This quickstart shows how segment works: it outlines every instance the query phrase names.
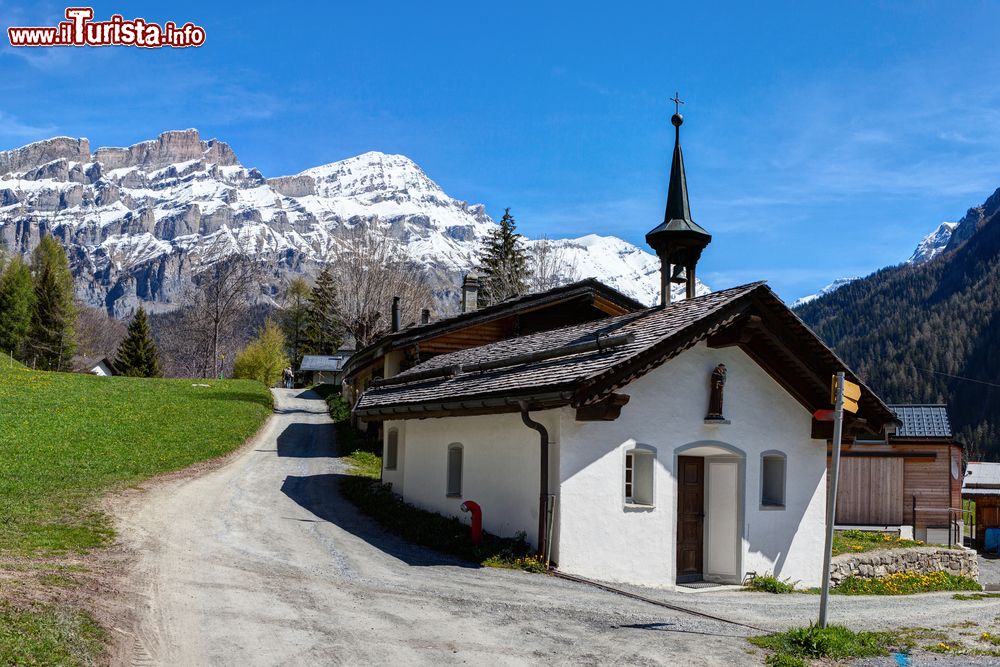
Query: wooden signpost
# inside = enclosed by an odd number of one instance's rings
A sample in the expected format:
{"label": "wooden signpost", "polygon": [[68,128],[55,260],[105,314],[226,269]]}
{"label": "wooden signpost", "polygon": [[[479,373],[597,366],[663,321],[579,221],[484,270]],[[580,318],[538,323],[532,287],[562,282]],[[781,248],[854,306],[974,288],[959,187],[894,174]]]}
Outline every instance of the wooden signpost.
{"label": "wooden signpost", "polygon": [[824,629],[827,624],[827,612],[829,593],[830,569],[836,513],[836,504],[844,410],[855,414],[858,409],[858,401],[861,395],[860,385],[845,380],[845,372],[839,372],[832,377],[831,390],[831,402],[834,406],[832,413],[832,420],[834,424],[832,444],[832,456],[828,489],[826,535],[823,565],[821,596],[819,616],[819,626]]}

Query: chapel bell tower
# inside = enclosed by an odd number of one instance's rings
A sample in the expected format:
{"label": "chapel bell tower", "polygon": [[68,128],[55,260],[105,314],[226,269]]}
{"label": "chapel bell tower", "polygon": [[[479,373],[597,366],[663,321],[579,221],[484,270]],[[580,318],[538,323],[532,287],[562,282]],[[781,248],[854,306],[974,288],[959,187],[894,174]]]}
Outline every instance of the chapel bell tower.
{"label": "chapel bell tower", "polygon": [[646,242],[655,251],[661,262],[661,306],[669,305],[671,298],[671,283],[684,284],[687,299],[694,298],[696,282],[695,275],[696,265],[704,248],[711,242],[711,235],[692,220],[690,212],[685,171],[679,136],[683,119],[678,106],[684,102],[675,94],[676,113],[670,118],[675,130],[675,143],[670,174],[664,222],[646,234]]}

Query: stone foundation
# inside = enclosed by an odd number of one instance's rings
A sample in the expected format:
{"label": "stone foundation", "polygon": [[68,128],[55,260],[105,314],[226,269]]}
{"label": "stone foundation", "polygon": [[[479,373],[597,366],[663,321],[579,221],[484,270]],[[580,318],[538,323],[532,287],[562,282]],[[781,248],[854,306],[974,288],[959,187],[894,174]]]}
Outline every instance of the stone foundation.
{"label": "stone foundation", "polygon": [[913,572],[923,574],[938,571],[943,571],[953,575],[962,575],[978,580],[979,574],[977,555],[975,550],[930,548],[918,548],[878,550],[868,552],[843,554],[833,557],[831,564],[831,586],[836,586],[850,576],[870,578],[880,577],[899,572]]}

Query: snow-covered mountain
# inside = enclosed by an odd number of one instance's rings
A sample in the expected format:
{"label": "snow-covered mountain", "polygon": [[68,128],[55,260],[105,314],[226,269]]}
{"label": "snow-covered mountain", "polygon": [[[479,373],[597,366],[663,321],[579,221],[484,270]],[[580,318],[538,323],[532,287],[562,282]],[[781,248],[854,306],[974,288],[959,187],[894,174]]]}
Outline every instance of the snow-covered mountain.
{"label": "snow-covered mountain", "polygon": [[958,226],[958,222],[942,222],[935,230],[922,239],[906,263],[909,264],[920,264],[928,262],[937,256],[946,249],[952,237],[954,231]]}
{"label": "snow-covered mountain", "polygon": [[[942,222],[937,228],[921,240],[905,264],[919,265],[930,261],[946,250],[953,237],[953,233],[960,223],[954,222]],[[815,293],[796,299],[792,304],[792,308],[800,306],[836,290],[860,278],[856,276],[854,277],[837,279]]]}
{"label": "snow-covered mountain", "polygon": [[[336,252],[339,229],[363,225],[382,231],[425,268],[440,299],[453,299],[462,274],[473,268],[480,242],[495,225],[481,204],[471,205],[448,195],[408,157],[372,152],[278,178],[265,178],[258,170],[242,166],[228,145],[215,139],[204,141],[194,129],[170,132],[127,148],[99,148],[92,153],[87,139],[59,137],[0,153],[0,241],[8,248],[27,255],[45,231],[54,234],[67,247],[81,300],[123,316],[142,301],[151,311],[176,308],[178,295],[199,268],[236,249],[253,252],[273,267],[267,287],[274,294],[288,274],[316,272],[318,264]],[[657,301],[659,263],[653,255],[616,237],[589,235],[580,238],[548,240],[565,267],[565,278],[595,277],[648,304]],[[709,290],[699,283],[699,294]]]}
{"label": "snow-covered mountain", "polygon": [[820,297],[830,293],[858,279],[858,277],[850,277],[836,280],[822,288],[816,293],[799,298],[792,303],[792,308],[808,303]]}

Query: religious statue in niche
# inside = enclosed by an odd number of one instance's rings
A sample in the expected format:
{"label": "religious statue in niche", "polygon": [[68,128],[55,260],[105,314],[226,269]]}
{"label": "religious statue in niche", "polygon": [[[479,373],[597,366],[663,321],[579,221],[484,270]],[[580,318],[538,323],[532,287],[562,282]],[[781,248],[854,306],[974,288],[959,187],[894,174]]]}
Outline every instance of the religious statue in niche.
{"label": "religious statue in niche", "polygon": [[708,412],[705,419],[708,421],[725,421],[723,414],[723,397],[727,371],[725,365],[720,363],[711,373],[710,388],[710,398]]}

